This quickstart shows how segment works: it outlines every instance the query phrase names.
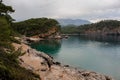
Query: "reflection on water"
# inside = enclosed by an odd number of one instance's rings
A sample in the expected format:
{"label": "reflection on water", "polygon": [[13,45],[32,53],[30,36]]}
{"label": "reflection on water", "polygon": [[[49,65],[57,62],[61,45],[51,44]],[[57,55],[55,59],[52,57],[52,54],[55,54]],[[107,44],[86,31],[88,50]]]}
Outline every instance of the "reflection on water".
{"label": "reflection on water", "polygon": [[41,41],[36,43],[31,44],[32,48],[34,48],[40,51],[44,52],[48,54],[53,55],[57,53],[59,53],[59,51],[61,47],[61,41],[59,40],[43,40],[45,41]]}
{"label": "reflection on water", "polygon": [[120,36],[112,36],[108,35],[110,36],[103,35],[105,36],[99,35],[101,36],[90,36],[86,35],[82,35],[78,37],[80,37],[80,41],[81,39],[86,40],[97,41],[101,42],[105,42],[114,43],[118,43],[116,44],[120,43]]}
{"label": "reflection on water", "polygon": [[107,36],[93,36],[81,35],[80,37],[79,35],[80,42],[81,40],[86,41],[84,40],[89,41],[95,42],[102,43],[104,44],[100,46],[102,47],[106,47],[115,46],[120,46],[120,36],[109,36],[111,35]]}
{"label": "reflection on water", "polygon": [[57,60],[63,63],[63,64],[67,64],[71,65],[75,67],[82,68],[90,70],[99,72],[104,74],[113,76],[115,79],[116,80],[120,80],[120,37],[111,36],[105,37],[107,36],[102,37],[102,36],[97,37],[95,36],[69,36],[71,37],[67,39],[63,39],[62,41],[55,40],[51,40],[41,41],[38,43],[33,43],[31,46],[36,49],[44,52],[52,56]]}

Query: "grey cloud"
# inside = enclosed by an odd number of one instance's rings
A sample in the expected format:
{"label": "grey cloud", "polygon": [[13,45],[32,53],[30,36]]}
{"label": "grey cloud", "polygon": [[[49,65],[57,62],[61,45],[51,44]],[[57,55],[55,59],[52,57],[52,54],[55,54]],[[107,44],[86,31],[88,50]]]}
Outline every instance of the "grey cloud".
{"label": "grey cloud", "polygon": [[91,20],[108,18],[108,19],[110,18],[117,19],[115,18],[119,19],[120,17],[119,18],[120,10],[120,4],[119,0],[4,0],[5,3],[11,5],[15,8],[16,12],[13,14],[12,15],[15,19],[20,20],[22,20],[34,17],[43,17],[60,18],[75,18],[73,19],[78,18],[87,19]]}

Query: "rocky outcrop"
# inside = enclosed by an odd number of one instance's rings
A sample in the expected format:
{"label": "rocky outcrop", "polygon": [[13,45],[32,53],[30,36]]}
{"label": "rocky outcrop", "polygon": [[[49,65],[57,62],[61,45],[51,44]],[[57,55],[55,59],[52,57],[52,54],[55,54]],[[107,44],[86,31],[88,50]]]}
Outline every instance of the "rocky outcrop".
{"label": "rocky outcrop", "polygon": [[82,69],[79,70],[75,68],[70,67],[66,67],[57,65],[52,65],[51,70],[47,76],[46,76],[45,80],[113,80],[113,79],[107,76],[94,72],[85,70],[80,70]]}
{"label": "rocky outcrop", "polygon": [[111,77],[107,76],[94,72],[86,70],[74,68],[69,66],[70,65],[64,65],[59,62],[55,62],[53,58],[42,52],[36,51],[36,50],[31,48],[27,45],[23,44],[19,45],[20,44],[12,44],[16,47],[21,47],[23,52],[26,52],[26,54],[23,54],[25,55],[19,57],[20,65],[25,68],[34,72],[35,73],[39,74],[41,79],[44,80],[114,80]]}
{"label": "rocky outcrop", "polygon": [[99,29],[94,30],[96,29],[89,29],[84,32],[84,34],[89,35],[107,35],[120,36],[120,27],[112,29],[111,29],[104,27],[104,28],[99,30]]}
{"label": "rocky outcrop", "polygon": [[[53,27],[49,29],[48,32],[39,34],[40,35],[36,35],[40,38],[48,38],[52,36],[53,38],[56,34],[57,32],[58,34],[58,30],[59,31],[57,27]],[[35,37],[34,35],[33,37]]]}

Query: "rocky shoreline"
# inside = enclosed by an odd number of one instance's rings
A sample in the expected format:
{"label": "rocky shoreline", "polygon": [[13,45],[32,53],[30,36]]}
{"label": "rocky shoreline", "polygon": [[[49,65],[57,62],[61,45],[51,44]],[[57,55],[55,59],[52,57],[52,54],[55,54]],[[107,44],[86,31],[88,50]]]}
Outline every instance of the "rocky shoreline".
{"label": "rocky shoreline", "polygon": [[19,44],[13,43],[13,47],[14,46],[16,50],[21,47],[23,53],[24,51],[25,53],[24,55],[19,57],[20,65],[25,68],[32,71],[37,74],[40,75],[41,80],[114,80],[114,79],[108,76],[104,75],[91,71],[81,69],[77,69],[69,66],[70,65],[64,65],[59,62],[55,62],[55,60],[50,56],[49,56],[46,54],[42,52],[37,51],[34,49],[33,49],[29,46],[23,43]]}

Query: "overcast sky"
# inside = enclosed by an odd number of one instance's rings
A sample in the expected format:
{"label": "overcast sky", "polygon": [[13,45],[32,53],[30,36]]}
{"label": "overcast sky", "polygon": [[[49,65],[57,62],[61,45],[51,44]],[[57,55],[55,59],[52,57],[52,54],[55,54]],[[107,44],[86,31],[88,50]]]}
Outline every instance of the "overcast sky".
{"label": "overcast sky", "polygon": [[15,10],[15,13],[11,14],[13,17],[14,18],[19,21],[20,20],[24,20],[30,18],[38,18],[42,17],[57,18],[62,18],[79,19],[84,19],[92,21],[100,20],[105,19],[115,19],[120,20],[120,0],[3,0],[4,2],[5,3],[12,6]]}

